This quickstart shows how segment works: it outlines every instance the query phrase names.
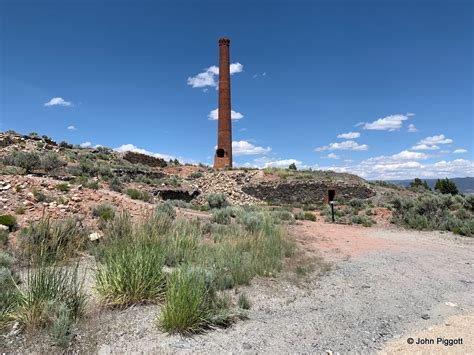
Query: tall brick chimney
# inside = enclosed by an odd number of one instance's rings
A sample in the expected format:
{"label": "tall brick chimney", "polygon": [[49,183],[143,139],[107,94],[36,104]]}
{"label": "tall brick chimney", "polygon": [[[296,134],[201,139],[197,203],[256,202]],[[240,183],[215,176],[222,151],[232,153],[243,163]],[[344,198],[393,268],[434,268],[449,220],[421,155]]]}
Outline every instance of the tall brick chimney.
{"label": "tall brick chimney", "polygon": [[232,138],[231,115],[230,82],[230,56],[229,52],[230,40],[227,38],[221,38],[219,41],[219,70],[218,115],[218,141],[214,159],[214,168],[217,169],[232,168]]}

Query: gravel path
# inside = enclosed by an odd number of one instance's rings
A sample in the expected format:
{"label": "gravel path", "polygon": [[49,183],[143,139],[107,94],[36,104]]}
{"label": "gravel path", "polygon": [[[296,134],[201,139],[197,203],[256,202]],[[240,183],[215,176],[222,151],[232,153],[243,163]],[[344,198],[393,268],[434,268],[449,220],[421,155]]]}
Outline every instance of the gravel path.
{"label": "gravel path", "polygon": [[[123,310],[101,310],[81,327],[73,350],[95,352],[102,354],[133,352],[151,353],[198,352],[204,353],[247,352],[281,353],[285,352],[359,352],[370,353],[382,351],[388,343],[398,339],[402,342],[420,331],[436,324],[445,325],[444,321],[450,317],[474,313],[474,240],[436,232],[421,232],[333,225],[310,222],[291,228],[291,233],[309,253],[315,253],[319,247],[324,258],[332,263],[330,271],[320,274],[317,267],[312,275],[296,280],[281,274],[277,279],[256,279],[251,286],[237,290],[247,294],[254,304],[248,314],[248,320],[238,322],[230,328],[218,329],[190,338],[166,335],[157,329],[154,322],[159,310],[159,306],[139,306]],[[474,350],[461,348],[461,352],[468,353]],[[328,232],[333,233],[328,244]]]}

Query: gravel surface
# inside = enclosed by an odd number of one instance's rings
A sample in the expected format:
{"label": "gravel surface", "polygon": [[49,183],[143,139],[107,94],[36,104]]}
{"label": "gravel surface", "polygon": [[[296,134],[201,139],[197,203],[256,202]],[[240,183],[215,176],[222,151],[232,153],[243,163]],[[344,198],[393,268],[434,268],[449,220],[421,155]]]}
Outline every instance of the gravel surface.
{"label": "gravel surface", "polygon": [[[322,274],[318,266],[311,275],[299,279],[294,275],[281,275],[275,279],[255,279],[250,287],[240,288],[236,293],[245,292],[253,302],[247,320],[239,321],[230,328],[213,330],[193,337],[170,336],[157,329],[155,322],[160,307],[154,305],[133,307],[125,310],[101,310],[81,325],[72,351],[106,354],[130,352],[156,353],[191,352],[211,353],[232,352],[260,352],[271,353],[294,352],[359,352],[370,353],[383,350],[388,342],[401,341],[432,325],[441,324],[450,317],[474,312],[474,239],[454,237],[451,233],[405,231],[401,230],[340,226],[340,232],[334,239],[353,246],[354,254],[347,248],[343,250],[343,258],[330,258],[327,253],[323,256],[332,262],[331,270]],[[327,248],[327,241],[317,235],[325,235],[324,228],[339,228],[321,223],[305,222],[299,226],[292,227],[291,232],[297,240],[304,234],[304,248],[308,251],[318,250],[318,243]],[[334,256],[342,252],[337,242],[332,250]],[[364,253],[356,244],[370,245]],[[314,228],[314,240],[309,244],[308,238]],[[43,351],[47,349],[36,346],[35,350]]]}

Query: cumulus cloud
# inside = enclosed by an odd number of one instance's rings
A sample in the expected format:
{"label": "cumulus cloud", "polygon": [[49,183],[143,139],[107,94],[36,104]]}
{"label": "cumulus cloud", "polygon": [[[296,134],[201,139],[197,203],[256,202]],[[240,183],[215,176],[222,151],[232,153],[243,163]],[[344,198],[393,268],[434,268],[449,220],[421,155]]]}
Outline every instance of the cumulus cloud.
{"label": "cumulus cloud", "polygon": [[[114,148],[115,151],[120,152],[124,152],[129,151],[143,154],[155,157],[161,158],[166,160],[175,159],[175,156],[164,154],[151,152],[141,148],[139,148],[132,144],[124,144],[116,148]],[[185,160],[183,159],[178,159],[181,160]]]}
{"label": "cumulus cloud", "polygon": [[67,130],[70,130],[73,131],[78,129],[73,125],[69,125],[67,128]]}
{"label": "cumulus cloud", "polygon": [[455,149],[453,152],[454,154],[458,154],[467,153],[467,150],[463,148],[457,148],[459,149]]}
{"label": "cumulus cloud", "polygon": [[[217,108],[213,110],[208,114],[209,121],[210,120],[217,120],[218,118],[218,110]],[[234,120],[238,120],[244,117],[240,112],[237,112],[233,110],[231,110],[231,119]]]}
{"label": "cumulus cloud", "polygon": [[359,132],[346,132],[348,133],[344,133],[337,135],[337,138],[349,139],[353,139],[361,137]]}
{"label": "cumulus cloud", "polygon": [[276,168],[288,168],[289,165],[294,164],[299,167],[301,167],[302,163],[301,161],[294,159],[272,159],[267,157],[264,157],[260,158],[254,159],[255,164],[253,164],[253,166],[263,168],[275,167]]}
{"label": "cumulus cloud", "polygon": [[233,141],[232,143],[232,147],[233,155],[237,156],[250,155],[256,155],[265,154],[271,151],[271,147],[263,147],[257,146],[247,141],[242,140],[240,141]]}
{"label": "cumulus cloud", "polygon": [[327,156],[327,158],[332,159],[340,159],[340,157],[334,153],[329,153]]}
{"label": "cumulus cloud", "polygon": [[452,139],[446,138],[444,134],[439,134],[441,135],[430,136],[432,137],[427,137],[421,140],[418,144],[433,145],[446,144],[450,144],[454,141]]}
{"label": "cumulus cloud", "polygon": [[87,141],[80,144],[81,149],[82,148],[87,148],[91,146],[91,142]]}
{"label": "cumulus cloud", "polygon": [[[218,82],[217,81],[217,77],[219,74],[219,68],[213,65],[206,69],[202,72],[193,77],[188,77],[187,84],[194,88],[198,88],[217,87]],[[232,75],[236,73],[239,73],[243,71],[243,65],[239,62],[230,64],[230,74]]]}
{"label": "cumulus cloud", "polygon": [[44,104],[45,107],[54,106],[58,106],[69,107],[73,106],[73,103],[69,101],[67,101],[60,97],[54,97],[49,101]]}
{"label": "cumulus cloud", "polygon": [[418,131],[417,127],[413,124],[409,124],[407,131],[407,132],[412,133],[418,132]]}
{"label": "cumulus cloud", "polygon": [[363,123],[363,129],[370,130],[379,130],[394,131],[400,129],[404,121],[408,120],[409,118],[407,115],[397,114],[395,115],[391,115],[381,118],[369,123],[367,122]]}
{"label": "cumulus cloud", "polygon": [[426,154],[418,152],[413,152],[406,150],[402,151],[402,152],[392,155],[391,158],[397,160],[423,160],[429,158]]}
{"label": "cumulus cloud", "polygon": [[435,145],[419,144],[417,144],[410,149],[415,150],[436,150],[440,149],[439,146]]}
{"label": "cumulus cloud", "polygon": [[440,145],[453,143],[453,140],[449,138],[445,137],[444,133],[439,135],[431,136],[432,137],[427,137],[421,140],[414,146],[410,149],[417,150],[436,150],[440,149],[439,146]]}
{"label": "cumulus cloud", "polygon": [[368,150],[368,145],[364,144],[360,144],[356,142],[351,140],[341,142],[331,143],[329,145],[316,148],[315,151],[336,150],[343,150],[360,151],[364,151]]}

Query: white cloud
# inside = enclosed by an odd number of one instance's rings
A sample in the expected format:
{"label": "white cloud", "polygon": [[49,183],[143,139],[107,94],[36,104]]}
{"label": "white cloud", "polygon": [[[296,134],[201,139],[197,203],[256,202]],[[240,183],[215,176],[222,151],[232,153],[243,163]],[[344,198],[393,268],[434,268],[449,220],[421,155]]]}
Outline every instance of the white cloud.
{"label": "white cloud", "polygon": [[423,144],[419,144],[414,146],[410,149],[415,150],[437,150],[440,148],[436,145],[429,145]]}
{"label": "white cloud", "polygon": [[418,130],[414,124],[409,124],[407,131],[407,132],[412,133],[418,132]]}
{"label": "white cloud", "polygon": [[[213,65],[208,68],[203,72],[199,73],[193,77],[188,77],[187,84],[195,88],[217,87],[218,82],[217,82],[216,78],[219,74],[219,68]],[[232,75],[236,73],[239,73],[243,71],[243,65],[239,62],[230,64],[230,74]]]}
{"label": "white cloud", "polygon": [[78,129],[73,125],[69,125],[67,128],[67,130],[70,130],[73,131]]}
{"label": "white cloud", "polygon": [[[208,114],[209,121],[210,120],[217,120],[218,118],[218,110],[217,108],[213,110]],[[240,112],[238,112],[231,110],[231,119],[236,120],[238,120],[244,117]]]}
{"label": "white cloud", "polygon": [[467,150],[463,148],[458,148],[460,149],[456,149],[452,152],[455,154],[458,154],[467,153]]}
{"label": "white cloud", "polygon": [[[132,144],[124,144],[119,147],[113,149],[119,152],[124,152],[129,151],[143,154],[148,155],[155,157],[161,158],[166,160],[175,159],[175,156],[173,156],[165,154],[151,152],[141,148],[139,148]],[[184,160],[180,159],[178,160],[182,161]]]}
{"label": "white cloud", "polygon": [[405,150],[401,152],[393,155],[390,157],[396,160],[423,160],[428,158],[428,156],[426,154],[418,152],[413,152]]}
{"label": "white cloud", "polygon": [[421,140],[418,144],[424,144],[429,146],[433,145],[446,144],[450,144],[454,141],[452,139],[446,138],[444,134],[439,134],[441,135],[430,136],[432,137],[427,137]]}
{"label": "white cloud", "polygon": [[382,130],[393,131],[398,130],[401,128],[403,121],[410,119],[407,115],[395,114],[397,115],[392,115],[380,118],[370,123],[365,122],[363,128],[367,130]]}
{"label": "white cloud", "polygon": [[337,138],[349,139],[353,139],[361,137],[359,132],[346,132],[348,133],[343,133],[338,135]]}
{"label": "white cloud", "polygon": [[368,146],[365,144],[360,144],[356,142],[351,140],[346,141],[334,143],[331,143],[327,146],[319,147],[315,149],[315,151],[336,150],[344,150],[359,151],[363,151],[368,150]]}
{"label": "white cloud", "polygon": [[88,142],[84,142],[80,144],[81,149],[82,148],[86,148],[91,146],[91,142],[87,141]]}
{"label": "white cloud", "polygon": [[327,156],[327,158],[332,159],[340,159],[340,157],[334,153],[329,153]]}
{"label": "white cloud", "polygon": [[51,99],[51,100],[44,104],[44,106],[48,107],[49,106],[58,106],[69,107],[73,106],[73,103],[69,101],[67,101],[60,97],[55,97]]}
{"label": "white cloud", "polygon": [[294,159],[271,159],[266,157],[262,157],[262,158],[253,159],[256,164],[253,164],[253,166],[263,168],[275,167],[276,168],[288,168],[289,165],[294,164],[299,167],[301,167],[302,162],[298,160]]}
{"label": "white cloud", "polygon": [[240,141],[233,141],[232,143],[232,147],[233,155],[237,156],[248,155],[256,155],[265,154],[271,151],[271,147],[264,147],[256,146],[253,144],[247,141],[242,140]]}
{"label": "white cloud", "polygon": [[415,115],[414,113],[410,113],[410,112],[406,114],[406,116],[411,117]]}

